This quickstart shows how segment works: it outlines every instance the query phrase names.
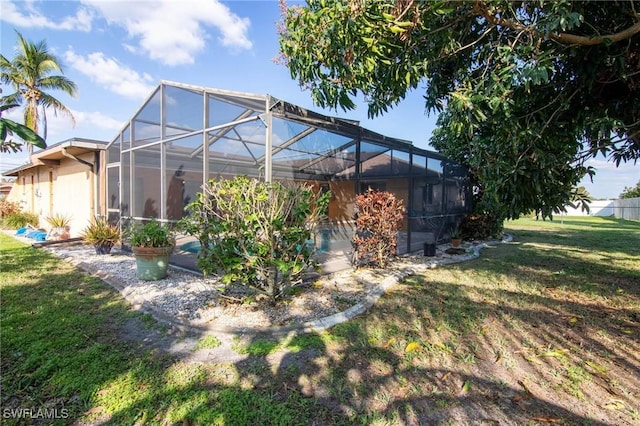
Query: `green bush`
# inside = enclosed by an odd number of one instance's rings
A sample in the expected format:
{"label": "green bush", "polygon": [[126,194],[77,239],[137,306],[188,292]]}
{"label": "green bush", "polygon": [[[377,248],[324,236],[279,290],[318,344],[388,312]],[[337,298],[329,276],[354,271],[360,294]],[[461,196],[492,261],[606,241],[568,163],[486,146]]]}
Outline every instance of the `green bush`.
{"label": "green bush", "polygon": [[170,225],[166,224],[162,224],[156,219],[154,218],[142,225],[134,225],[127,233],[129,244],[133,247],[169,247],[175,244],[173,232]]}
{"label": "green bush", "polygon": [[8,228],[15,229],[21,228],[27,226],[27,224],[37,227],[39,222],[39,218],[37,214],[26,212],[18,212],[16,213],[12,213],[3,219],[4,225],[6,225]]}
{"label": "green bush", "polygon": [[231,180],[211,180],[198,195],[198,199],[188,205],[186,209],[189,215],[180,221],[181,228],[189,235],[197,236],[201,244],[198,265],[205,274],[222,274],[223,282],[245,285],[267,296],[274,302],[300,281],[303,273],[310,267],[315,265],[311,258],[314,249],[307,242],[312,238],[314,225],[325,213],[330,197],[329,193],[316,194],[310,186],[296,183],[264,182],[241,176]]}
{"label": "green bush", "polygon": [[396,255],[397,235],[404,216],[405,210],[401,200],[396,199],[392,193],[368,189],[370,190],[356,197],[357,216],[356,221],[356,232],[353,238],[353,243],[358,256],[355,266],[372,265],[384,268],[387,264],[390,258]]}
{"label": "green bush", "polygon": [[459,227],[460,231],[465,239],[480,240],[499,237],[502,233],[504,225],[505,214],[499,203],[491,201],[488,197],[481,198],[474,206],[473,212],[465,217],[462,221]]}

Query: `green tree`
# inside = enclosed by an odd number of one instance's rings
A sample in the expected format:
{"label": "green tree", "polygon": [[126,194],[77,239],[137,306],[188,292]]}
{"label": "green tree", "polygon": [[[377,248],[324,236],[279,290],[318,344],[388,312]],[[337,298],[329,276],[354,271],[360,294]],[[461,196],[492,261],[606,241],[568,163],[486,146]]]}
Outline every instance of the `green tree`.
{"label": "green tree", "polygon": [[578,181],[595,171],[584,162],[600,153],[617,164],[640,158],[640,1],[596,2],[560,1],[515,2],[504,0],[446,1],[387,0],[369,1],[308,0],[306,7],[283,8],[283,18],[279,26],[282,61],[302,87],[309,89],[316,104],[324,107],[350,109],[355,107],[354,98],[361,94],[367,100],[369,116],[379,115],[403,100],[408,92],[423,87],[427,112],[440,114],[431,145],[452,158],[468,165],[476,186],[477,205],[488,206],[500,217],[513,219],[533,209],[548,218],[573,199]]}
{"label": "green tree", "polygon": [[[61,102],[50,94],[49,91],[60,90],[72,96],[76,96],[76,84],[64,76],[52,74],[58,72],[62,73],[62,69],[57,58],[50,53],[44,40],[34,44],[26,39],[17,31],[18,43],[16,55],[12,60],[7,59],[4,55],[0,55],[0,61],[1,79],[4,84],[12,86],[15,92],[2,98],[4,104],[24,104],[24,124],[38,134],[41,134],[39,123],[42,123],[42,136],[46,141],[47,135],[47,123],[46,112],[48,108],[52,109],[54,114],[61,113],[70,117],[75,126],[75,120],[70,110]],[[28,150],[31,154],[34,146],[28,142]]]}
{"label": "green tree", "polygon": [[11,105],[0,105],[0,152],[4,153],[9,152],[17,152],[22,150],[22,143],[18,141],[13,140],[12,137],[14,135],[18,137],[23,141],[43,149],[46,148],[46,144],[44,140],[31,129],[21,124],[1,116],[6,110],[19,106],[15,104]]}
{"label": "green tree", "polygon": [[640,198],[640,182],[639,180],[635,187],[625,187],[623,191],[619,196],[619,198],[623,199],[634,198]]}
{"label": "green tree", "polygon": [[211,180],[198,195],[198,199],[187,206],[188,216],[181,219],[180,225],[187,234],[195,236],[199,239],[201,247],[198,257],[198,265],[204,274],[216,274],[221,270],[223,282],[243,285],[265,295],[273,302],[287,294],[288,290],[300,282],[310,266],[315,266],[312,256],[314,249],[308,243],[314,236],[314,227],[325,214],[331,193],[317,194],[307,184],[274,182],[265,182],[239,175],[235,179]]}
{"label": "green tree", "polygon": [[594,200],[590,194],[584,186],[581,186],[576,188],[573,192],[572,200],[569,204],[571,207],[576,208],[581,205],[581,210],[589,213],[590,209],[589,204]]}

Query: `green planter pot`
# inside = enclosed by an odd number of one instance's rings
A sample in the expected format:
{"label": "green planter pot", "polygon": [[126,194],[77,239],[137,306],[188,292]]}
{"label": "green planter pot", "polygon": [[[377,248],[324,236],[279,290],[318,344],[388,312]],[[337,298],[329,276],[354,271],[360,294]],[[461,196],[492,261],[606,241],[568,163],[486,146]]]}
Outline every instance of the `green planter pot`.
{"label": "green planter pot", "polygon": [[138,278],[142,280],[151,281],[163,279],[167,276],[167,269],[169,262],[169,258],[174,249],[174,245],[167,247],[131,247],[136,259],[137,273]]}

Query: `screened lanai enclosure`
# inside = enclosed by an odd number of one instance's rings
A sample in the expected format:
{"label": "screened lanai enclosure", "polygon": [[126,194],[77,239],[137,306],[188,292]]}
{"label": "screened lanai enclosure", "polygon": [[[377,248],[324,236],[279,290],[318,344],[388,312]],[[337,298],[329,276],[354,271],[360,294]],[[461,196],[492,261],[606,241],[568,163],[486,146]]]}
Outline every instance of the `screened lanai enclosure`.
{"label": "screened lanai enclosure", "polygon": [[436,153],[414,147],[410,142],[387,137],[360,127],[358,122],[319,114],[270,96],[222,90],[163,81],[108,146],[107,159],[107,201],[109,218],[115,221],[121,218],[140,220],[156,217],[162,221],[176,221],[185,214],[184,208],[210,179],[222,179],[242,175],[267,180],[290,180],[307,182],[319,191],[331,191],[331,199],[326,220],[320,225],[316,241],[317,256],[321,262],[342,261],[349,258],[352,251],[351,239],[354,232],[355,195],[370,188],[388,191],[403,200],[407,213],[398,238],[398,254],[422,250],[424,244],[448,239],[449,232],[470,209],[471,198],[466,169]]}

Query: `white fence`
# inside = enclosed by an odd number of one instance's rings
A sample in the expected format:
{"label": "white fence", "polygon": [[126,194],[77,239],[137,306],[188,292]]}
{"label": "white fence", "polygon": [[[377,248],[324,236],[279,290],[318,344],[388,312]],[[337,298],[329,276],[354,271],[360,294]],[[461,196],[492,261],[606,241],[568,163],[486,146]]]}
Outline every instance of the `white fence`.
{"label": "white fence", "polygon": [[613,213],[614,217],[622,219],[636,220],[640,220],[640,198],[630,198],[628,199],[620,199],[614,200]]}
{"label": "white fence", "polygon": [[589,204],[590,210],[588,213],[579,208],[574,208],[570,206],[566,206],[566,214],[562,215],[573,216],[594,216],[613,217],[625,220],[640,220],[640,198],[633,198],[629,199],[603,200],[594,200]]}

